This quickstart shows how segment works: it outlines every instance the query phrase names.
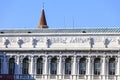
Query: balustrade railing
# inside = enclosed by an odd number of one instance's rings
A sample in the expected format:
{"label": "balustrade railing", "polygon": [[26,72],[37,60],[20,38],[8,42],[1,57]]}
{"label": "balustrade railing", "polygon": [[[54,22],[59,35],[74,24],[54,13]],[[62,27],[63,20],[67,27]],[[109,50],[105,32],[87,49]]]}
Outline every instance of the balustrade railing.
{"label": "balustrade railing", "polygon": [[[94,75],[45,75],[31,74],[26,75],[22,74],[14,74],[16,75],[12,75],[14,76],[14,80],[45,80],[47,78],[49,80],[60,80],[58,79],[62,80],[75,80],[74,78],[76,78],[76,80],[83,80],[88,80],[88,77],[90,77],[90,79],[97,80],[103,80],[103,78],[106,80],[120,80],[120,75],[96,75],[98,76]],[[3,77],[1,76],[0,76],[1,79]],[[61,79],[60,78],[61,76]]]}

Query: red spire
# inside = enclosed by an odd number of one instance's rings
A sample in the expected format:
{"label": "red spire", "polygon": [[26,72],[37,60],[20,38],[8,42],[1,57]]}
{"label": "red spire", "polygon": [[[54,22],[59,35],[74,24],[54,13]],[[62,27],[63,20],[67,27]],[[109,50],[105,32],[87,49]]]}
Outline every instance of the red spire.
{"label": "red spire", "polygon": [[46,19],[44,9],[43,7],[41,17],[40,16],[40,21],[38,25],[39,30],[41,28],[48,28]]}

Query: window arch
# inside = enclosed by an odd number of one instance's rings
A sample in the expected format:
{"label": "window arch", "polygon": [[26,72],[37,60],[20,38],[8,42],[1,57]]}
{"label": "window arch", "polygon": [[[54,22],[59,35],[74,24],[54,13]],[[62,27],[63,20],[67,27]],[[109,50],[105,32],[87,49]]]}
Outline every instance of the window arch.
{"label": "window arch", "polygon": [[50,73],[55,75],[56,73],[57,75],[57,58],[55,57],[51,59],[51,66]]}
{"label": "window arch", "polygon": [[37,64],[36,69],[37,74],[43,74],[43,59],[42,58],[38,58],[37,60]]}
{"label": "window arch", "polygon": [[86,58],[81,58],[79,62],[79,74],[85,75],[86,71]]}
{"label": "window arch", "polygon": [[65,61],[65,74],[70,75],[71,73],[71,58],[69,57],[70,58],[66,58]]}
{"label": "window arch", "polygon": [[101,67],[100,62],[100,58],[95,58],[94,61],[94,75],[100,75],[100,65]]}
{"label": "window arch", "polygon": [[29,68],[29,59],[28,58],[24,58],[23,60],[22,73],[23,74],[28,74]]}
{"label": "window arch", "polygon": [[115,58],[110,58],[109,61],[109,75],[115,75]]}
{"label": "window arch", "polygon": [[9,61],[9,74],[14,74],[15,72],[15,59],[14,58],[10,58]]}

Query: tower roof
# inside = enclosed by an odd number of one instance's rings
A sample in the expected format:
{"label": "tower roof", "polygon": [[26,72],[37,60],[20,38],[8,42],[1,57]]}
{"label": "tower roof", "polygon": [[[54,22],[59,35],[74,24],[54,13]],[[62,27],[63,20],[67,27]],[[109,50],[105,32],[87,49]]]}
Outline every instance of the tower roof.
{"label": "tower roof", "polygon": [[45,14],[44,7],[42,10],[41,18],[40,16],[40,21],[38,25],[39,30],[41,28],[48,28],[46,19]]}

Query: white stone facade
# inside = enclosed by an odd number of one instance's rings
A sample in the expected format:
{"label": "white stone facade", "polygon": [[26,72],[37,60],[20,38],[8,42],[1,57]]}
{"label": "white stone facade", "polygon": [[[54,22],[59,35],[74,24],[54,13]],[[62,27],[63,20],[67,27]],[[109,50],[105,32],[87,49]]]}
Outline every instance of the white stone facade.
{"label": "white stone facade", "polygon": [[[1,69],[0,74],[7,74],[11,73],[12,71],[10,72],[10,58],[14,58],[15,62],[15,66],[13,71],[14,79],[17,80],[27,80],[25,79],[32,80],[120,80],[120,33],[69,33],[40,33],[42,32],[36,33],[14,33],[10,32],[8,33],[1,33],[0,36],[0,49]],[[37,72],[37,63],[38,58],[42,58],[42,70],[41,72]],[[28,71],[24,72],[25,70],[23,72],[24,59],[27,58],[28,60]],[[53,63],[56,63],[56,67],[57,67],[56,71],[51,72],[52,66],[51,68],[51,64],[53,59]],[[53,58],[55,58],[56,62],[54,62]],[[81,65],[85,67],[80,67]],[[70,66],[67,68],[65,67]],[[36,74],[39,73],[41,74]]]}

